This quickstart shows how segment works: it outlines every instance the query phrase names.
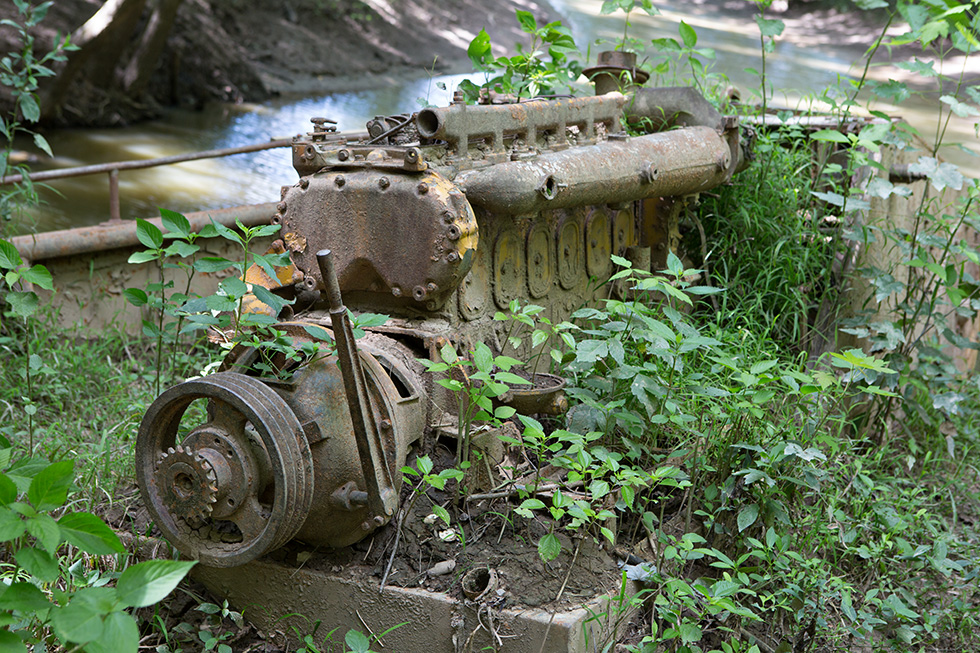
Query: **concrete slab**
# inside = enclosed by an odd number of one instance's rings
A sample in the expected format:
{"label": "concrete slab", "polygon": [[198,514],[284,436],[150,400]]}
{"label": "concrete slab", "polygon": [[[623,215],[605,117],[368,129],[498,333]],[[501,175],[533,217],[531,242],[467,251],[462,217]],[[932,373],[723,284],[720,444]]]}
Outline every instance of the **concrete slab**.
{"label": "concrete slab", "polygon": [[338,626],[334,641],[341,641],[348,629],[380,633],[400,623],[407,622],[384,637],[382,650],[403,653],[466,653],[485,650],[507,653],[591,653],[601,650],[630,619],[632,612],[618,609],[615,597],[598,597],[577,608],[554,612],[543,609],[498,609],[493,607],[494,601],[474,602],[424,590],[390,587],[379,593],[377,582],[367,583],[320,571],[292,567],[269,560],[260,560],[237,568],[225,569],[196,567],[191,575],[217,596],[227,598],[230,604],[260,629],[293,635],[292,625],[305,634],[316,620],[321,620],[320,637]]}

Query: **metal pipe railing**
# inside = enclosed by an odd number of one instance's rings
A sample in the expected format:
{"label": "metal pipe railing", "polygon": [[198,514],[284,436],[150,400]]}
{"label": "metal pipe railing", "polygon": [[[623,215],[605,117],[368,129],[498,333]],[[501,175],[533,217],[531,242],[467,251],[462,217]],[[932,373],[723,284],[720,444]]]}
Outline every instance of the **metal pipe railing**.
{"label": "metal pipe railing", "polygon": [[19,174],[0,177],[0,185],[19,183],[27,179],[33,182],[38,182],[98,174],[108,174],[110,195],[109,200],[110,222],[121,222],[118,177],[120,171],[150,168],[197,160],[222,157],[283,147],[290,147],[293,139],[275,139],[268,142],[230,148],[224,148],[151,159],[123,161]]}

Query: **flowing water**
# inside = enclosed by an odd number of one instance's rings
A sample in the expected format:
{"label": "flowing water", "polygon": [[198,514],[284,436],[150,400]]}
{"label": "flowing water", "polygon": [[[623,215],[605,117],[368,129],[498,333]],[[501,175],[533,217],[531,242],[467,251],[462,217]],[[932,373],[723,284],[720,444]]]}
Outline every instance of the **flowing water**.
{"label": "flowing water", "polygon": [[[67,167],[106,162],[159,157],[202,150],[247,145],[309,131],[311,116],[325,116],[337,121],[340,131],[363,131],[365,122],[374,116],[416,111],[423,101],[439,106],[448,103],[453,87],[467,75],[427,77],[422,70],[417,78],[375,89],[331,94],[310,98],[282,98],[259,105],[214,105],[197,112],[171,111],[161,120],[127,128],[106,130],[63,130],[47,134],[57,157],[49,167]],[[280,149],[120,173],[120,188],[122,217],[150,217],[158,214],[158,205],[181,212],[278,200],[280,185],[296,183],[289,149]],[[681,19],[697,30],[699,48],[711,48],[716,54],[709,70],[723,74],[742,90],[746,101],[756,100],[746,89],[759,88],[758,74],[746,69],[761,70],[758,29],[743,7],[721,8],[691,2],[656,3],[663,13],[656,18],[634,11],[628,36],[647,42],[654,38],[677,37]],[[863,44],[800,44],[781,37],[766,61],[766,75],[773,87],[780,90],[771,102],[790,107],[806,107],[809,97],[847,76],[859,76]],[[46,204],[30,214],[17,228],[18,232],[41,231],[96,224],[108,218],[108,184],[105,174],[57,181],[43,194]],[[583,50],[609,49],[622,38],[623,14],[597,15],[599,4],[596,0],[552,0]],[[876,108],[903,116],[929,139],[936,129],[937,101],[904,102],[900,109],[880,103]],[[972,120],[954,120],[945,137],[980,154]],[[944,154],[974,176],[980,176],[980,159],[953,148]],[[672,83],[672,78],[650,82]]]}

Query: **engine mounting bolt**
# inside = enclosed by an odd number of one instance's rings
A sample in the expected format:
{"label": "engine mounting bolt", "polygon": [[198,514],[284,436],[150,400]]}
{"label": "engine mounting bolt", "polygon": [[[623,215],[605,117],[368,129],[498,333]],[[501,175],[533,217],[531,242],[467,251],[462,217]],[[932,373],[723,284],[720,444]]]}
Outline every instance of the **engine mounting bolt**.
{"label": "engine mounting bolt", "polygon": [[373,522],[375,526],[379,526],[383,525],[385,520],[382,516],[378,515],[373,518]]}
{"label": "engine mounting bolt", "polygon": [[455,216],[450,210],[445,210],[442,214],[443,219],[447,224],[451,224],[455,220]]}
{"label": "engine mounting bolt", "polygon": [[345,185],[346,181],[343,175],[337,175],[335,178],[335,183],[338,187],[342,187]]}
{"label": "engine mounting bolt", "polygon": [[393,286],[391,290],[393,296],[395,297],[399,297],[402,295],[402,291],[400,287],[396,286]]}
{"label": "engine mounting bolt", "polygon": [[301,189],[306,190],[309,186],[310,182],[308,178],[305,177],[300,180],[299,184],[301,188]]}
{"label": "engine mounting bolt", "polygon": [[423,195],[427,193],[429,189],[428,190],[428,185],[424,182],[420,182],[417,187],[417,191],[418,193]]}
{"label": "engine mounting bolt", "polygon": [[459,227],[454,224],[449,226],[446,232],[448,238],[453,241],[460,239],[461,233]]}
{"label": "engine mounting bolt", "polygon": [[448,262],[453,263],[457,262],[460,258],[459,254],[455,251],[451,251],[447,256],[447,258]]}
{"label": "engine mounting bolt", "polygon": [[391,420],[387,419],[382,419],[380,423],[381,429],[385,431],[387,431],[391,429],[392,425]]}
{"label": "engine mounting bolt", "polygon": [[375,525],[373,521],[374,520],[365,520],[361,525],[361,529],[364,531],[369,531],[376,526]]}
{"label": "engine mounting bolt", "polygon": [[432,293],[437,291],[438,287],[435,283],[431,282],[427,284],[426,288],[427,292]]}
{"label": "engine mounting bolt", "polygon": [[337,156],[340,161],[346,161],[350,158],[350,154],[349,150],[343,149],[338,152]]}
{"label": "engine mounting bolt", "polygon": [[427,295],[426,289],[420,285],[413,288],[413,296],[417,301],[421,301],[425,299]]}
{"label": "engine mounting bolt", "polygon": [[386,177],[381,177],[378,182],[379,186],[382,190],[386,189],[390,186],[390,182],[388,178]]}
{"label": "engine mounting bolt", "polygon": [[287,209],[287,205],[285,202],[281,202],[277,204],[277,209],[279,213],[285,213]]}

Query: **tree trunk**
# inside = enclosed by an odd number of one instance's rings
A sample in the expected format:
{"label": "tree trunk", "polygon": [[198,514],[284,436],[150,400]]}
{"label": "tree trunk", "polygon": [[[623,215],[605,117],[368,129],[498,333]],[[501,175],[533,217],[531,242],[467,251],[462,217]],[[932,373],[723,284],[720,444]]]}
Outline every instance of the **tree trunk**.
{"label": "tree trunk", "polygon": [[107,0],[103,6],[87,21],[72,34],[71,42],[80,48],[68,53],[66,62],[62,69],[43,89],[42,105],[43,117],[48,119],[60,114],[69,88],[83,70],[87,79],[97,86],[105,87],[114,81],[114,73],[125,45],[130,39],[145,7],[146,0]]}
{"label": "tree trunk", "polygon": [[120,86],[131,97],[140,95],[146,88],[158,64],[179,8],[183,0],[158,0],[133,55],[120,76]]}

